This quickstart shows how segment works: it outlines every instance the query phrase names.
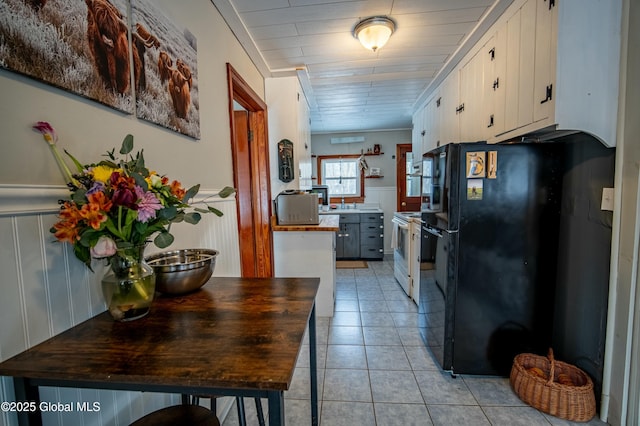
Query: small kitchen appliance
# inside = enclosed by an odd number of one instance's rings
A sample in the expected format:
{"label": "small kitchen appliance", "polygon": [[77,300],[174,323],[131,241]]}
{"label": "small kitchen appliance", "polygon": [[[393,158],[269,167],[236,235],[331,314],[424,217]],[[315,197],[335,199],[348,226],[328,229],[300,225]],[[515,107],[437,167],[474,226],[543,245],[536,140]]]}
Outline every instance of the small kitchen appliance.
{"label": "small kitchen appliance", "polygon": [[285,190],[277,195],[275,201],[275,205],[277,220],[279,225],[315,225],[319,224],[318,204],[318,193],[312,193],[302,192],[295,190]]}

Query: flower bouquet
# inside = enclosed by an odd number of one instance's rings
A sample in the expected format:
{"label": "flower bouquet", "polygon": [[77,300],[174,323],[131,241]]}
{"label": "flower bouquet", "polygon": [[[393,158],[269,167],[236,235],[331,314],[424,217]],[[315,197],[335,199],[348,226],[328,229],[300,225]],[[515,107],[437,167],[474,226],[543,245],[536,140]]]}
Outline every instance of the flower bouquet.
{"label": "flower bouquet", "polygon": [[[38,122],[33,128],[43,135],[61,169],[71,193],[69,199],[60,201],[59,220],[50,230],[58,240],[72,244],[75,256],[90,268],[92,258],[105,258],[110,260],[111,268],[115,276],[112,280],[120,281],[134,274],[144,272],[143,251],[145,245],[152,238],[157,247],[166,249],[175,239],[170,232],[171,224],[181,222],[196,224],[201,220],[201,214],[210,212],[222,217],[222,212],[203,201],[203,207],[193,207],[188,203],[199,192],[199,184],[185,190],[179,181],[170,179],[146,167],[142,149],[133,155],[133,135],[126,135],[119,151],[121,157],[117,157],[114,148],[106,153],[104,159],[96,163],[82,164],[65,150],[77,170],[73,174],[56,148],[57,135],[53,127],[47,122]],[[148,299],[153,297],[153,286],[150,281],[130,279],[125,289],[119,292],[120,297],[129,300],[133,290],[141,297]],[[216,195],[223,198],[233,194],[234,188],[226,187]],[[126,312],[136,307],[126,303],[120,303],[118,310]],[[103,289],[108,304],[113,297],[107,297],[103,282]]]}

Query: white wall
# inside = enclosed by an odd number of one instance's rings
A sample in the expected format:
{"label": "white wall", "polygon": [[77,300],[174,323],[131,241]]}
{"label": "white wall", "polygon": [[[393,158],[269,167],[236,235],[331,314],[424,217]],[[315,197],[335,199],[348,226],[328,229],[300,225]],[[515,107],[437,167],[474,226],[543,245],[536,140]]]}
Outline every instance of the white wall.
{"label": "white wall", "polygon": [[640,243],[640,122],[637,115],[640,110],[640,82],[637,77],[640,72],[640,37],[637,29],[640,24],[640,6],[636,0],[626,0],[623,15],[627,20],[628,39],[626,47],[626,63],[623,62],[620,105],[620,136],[618,140],[616,171],[616,208],[620,212],[614,216],[614,240],[611,288],[609,303],[610,316],[608,324],[606,361],[611,370],[610,377],[604,376],[609,381],[610,389],[606,389],[604,410],[608,409],[608,422],[613,425],[637,425],[640,421],[640,374],[638,361],[640,354],[640,281],[638,270]]}
{"label": "white wall", "polygon": [[[369,167],[379,167],[384,178],[380,179],[365,179],[365,203],[378,204],[384,212],[384,250],[387,255],[393,252],[390,246],[392,225],[391,220],[396,209],[397,196],[396,175],[396,144],[411,144],[411,129],[403,130],[349,133],[334,133],[312,134],[311,139],[311,150],[313,155],[359,154],[365,152],[375,144],[380,144],[383,155],[377,156],[365,156],[366,160]],[[353,136],[364,136],[366,140],[362,143],[330,144],[331,137],[351,137]],[[313,176],[317,178],[317,157],[312,157]]]}
{"label": "white wall", "polygon": [[[99,287],[101,268],[97,263],[95,275],[87,270],[64,244],[54,243],[48,228],[56,221],[57,199],[67,196],[61,175],[49,150],[39,134],[33,132],[30,127],[38,120],[49,121],[59,132],[61,148],[66,148],[84,163],[96,161],[108,150],[119,147],[126,133],[134,134],[136,150],[144,148],[146,162],[149,167],[181,181],[186,188],[200,182],[202,196],[215,193],[224,186],[233,184],[228,107],[226,63],[231,63],[259,96],[264,97],[264,80],[237,41],[211,2],[207,0],[191,0],[188,7],[170,0],[157,0],[156,4],[175,22],[188,28],[198,40],[198,74],[201,139],[195,140],[66,92],[5,70],[0,70],[0,127],[3,131],[0,142],[0,231],[3,237],[0,247],[0,267],[3,273],[0,307],[2,322],[0,329],[0,360],[4,360],[104,310]],[[44,401],[100,401],[102,409],[98,414],[47,414],[44,420],[46,425],[126,425],[152,410],[177,401],[177,397],[146,393],[46,388],[41,394]],[[169,249],[185,247],[209,247],[221,250],[214,275],[240,276],[235,201],[233,197],[216,204],[225,214],[221,219],[209,214],[197,227],[181,224],[172,228],[177,240]],[[0,398],[4,401],[12,401],[13,387],[10,377],[0,380]],[[0,426],[17,424],[15,416],[0,412]]]}

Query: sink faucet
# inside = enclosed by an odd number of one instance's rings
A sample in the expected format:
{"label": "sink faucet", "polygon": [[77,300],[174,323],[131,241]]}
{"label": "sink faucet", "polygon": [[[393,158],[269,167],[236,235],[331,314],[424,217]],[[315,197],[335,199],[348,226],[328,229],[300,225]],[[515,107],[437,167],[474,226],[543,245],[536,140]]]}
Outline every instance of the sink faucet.
{"label": "sink faucet", "polygon": [[343,196],[341,199],[341,209],[345,209],[345,201]]}

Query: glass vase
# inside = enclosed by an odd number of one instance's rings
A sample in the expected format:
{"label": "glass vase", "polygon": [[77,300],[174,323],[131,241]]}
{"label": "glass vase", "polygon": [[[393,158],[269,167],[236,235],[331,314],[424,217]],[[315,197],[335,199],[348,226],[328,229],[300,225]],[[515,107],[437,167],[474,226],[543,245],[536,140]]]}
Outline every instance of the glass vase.
{"label": "glass vase", "polygon": [[154,297],[156,277],[152,268],[145,263],[144,254],[145,244],[123,248],[118,248],[115,255],[110,258],[110,268],[102,279],[102,292],[109,311],[113,318],[118,321],[130,321],[143,317],[148,313]]}

